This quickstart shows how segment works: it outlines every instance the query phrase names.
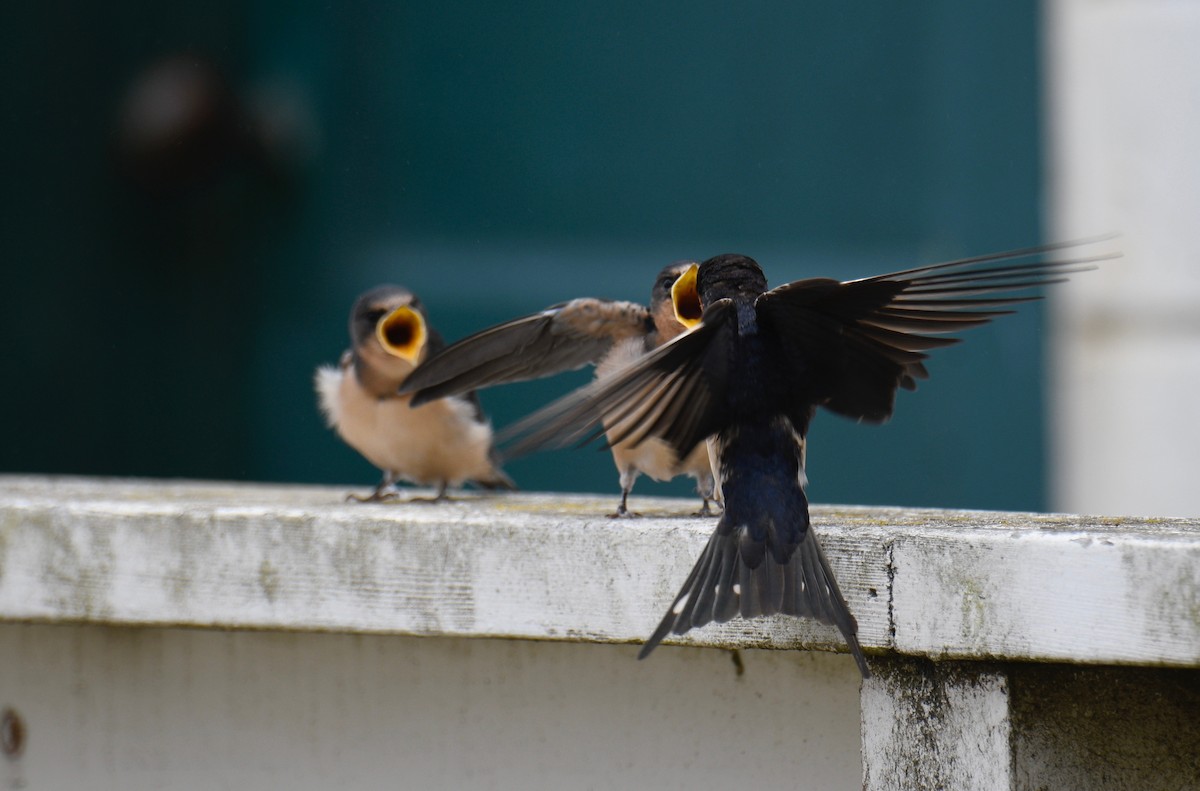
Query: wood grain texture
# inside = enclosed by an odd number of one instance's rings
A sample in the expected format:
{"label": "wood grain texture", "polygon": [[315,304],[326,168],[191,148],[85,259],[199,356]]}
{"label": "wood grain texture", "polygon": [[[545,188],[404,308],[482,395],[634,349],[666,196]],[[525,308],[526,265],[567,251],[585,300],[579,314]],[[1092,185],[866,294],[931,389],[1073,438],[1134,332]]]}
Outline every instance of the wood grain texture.
{"label": "wood grain texture", "polygon": [[[609,520],[610,498],[527,494],[495,496],[466,493],[449,503],[345,504],[342,488],[24,477],[0,477],[0,620],[518,638],[638,643],[650,633],[704,545],[714,521],[690,516],[692,500],[645,499],[642,519]],[[859,627],[864,648],[935,657],[988,657],[1200,666],[1200,527],[1182,520],[1110,520],[1065,516],[816,506],[813,519]],[[676,642],[704,646],[845,650],[836,630],[807,621],[775,618],[705,627]]]}

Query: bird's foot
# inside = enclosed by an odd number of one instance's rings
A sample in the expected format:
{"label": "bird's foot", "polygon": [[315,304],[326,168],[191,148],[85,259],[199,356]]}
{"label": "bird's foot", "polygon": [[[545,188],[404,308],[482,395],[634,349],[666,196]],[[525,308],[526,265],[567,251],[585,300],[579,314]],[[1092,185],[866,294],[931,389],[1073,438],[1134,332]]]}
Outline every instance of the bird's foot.
{"label": "bird's foot", "polygon": [[452,499],[447,495],[447,484],[442,483],[438,488],[437,494],[433,498],[417,497],[411,497],[406,501],[412,503],[422,503],[431,504],[449,501]]}
{"label": "bird's foot", "polygon": [[700,510],[691,515],[695,517],[709,517],[718,516],[724,511],[719,507],[714,508],[712,503],[708,500],[704,500],[703,504]]}
{"label": "bird's foot", "polygon": [[629,493],[628,487],[623,490],[622,498],[615,513],[607,515],[610,518],[636,518],[641,516],[640,514],[629,510],[627,506],[627,501]]}
{"label": "bird's foot", "polygon": [[608,514],[608,518],[616,519],[621,518],[640,518],[642,514],[631,511],[623,505],[614,513]]}
{"label": "bird's foot", "polygon": [[346,495],[345,501],[363,503],[384,502],[398,499],[399,493],[394,490],[376,490],[369,495],[363,496],[352,493]]}
{"label": "bird's foot", "polygon": [[452,498],[447,495],[442,494],[432,497],[411,497],[404,501],[410,503],[433,504],[444,502],[451,502],[453,498]]}

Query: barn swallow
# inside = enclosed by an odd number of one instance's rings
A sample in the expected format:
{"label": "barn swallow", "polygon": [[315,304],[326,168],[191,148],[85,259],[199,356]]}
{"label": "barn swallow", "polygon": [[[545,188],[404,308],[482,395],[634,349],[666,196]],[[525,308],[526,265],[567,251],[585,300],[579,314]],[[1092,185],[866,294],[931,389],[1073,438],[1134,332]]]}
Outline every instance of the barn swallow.
{"label": "barn swallow", "polygon": [[[602,379],[682,333],[699,319],[700,312],[693,279],[680,279],[695,263],[683,260],[667,266],[656,276],[649,307],[632,302],[582,298],[559,304],[535,314],[511,320],[469,336],[422,363],[405,382],[400,393],[413,393],[413,406],[468,390],[544,377],[594,364],[596,378]],[[684,473],[696,479],[703,505],[700,514],[711,515],[711,504],[717,497],[707,446],[701,441],[679,456],[667,443],[652,439],[638,444],[612,442],[611,448],[623,496],[614,516],[629,516],[628,497],[640,473],[662,482]],[[608,427],[619,431],[618,421]]]}
{"label": "barn swallow", "polygon": [[500,468],[494,451],[492,430],[474,392],[433,400],[418,408],[410,408],[410,398],[397,391],[419,362],[445,345],[429,324],[424,306],[410,291],[386,284],[362,294],[353,305],[349,324],[352,347],[344,353],[338,367],[322,366],[316,370],[315,383],[321,409],[331,429],[384,473],[373,494],[359,501],[376,501],[395,497],[394,485],[398,479],[438,487],[434,501],[444,499],[447,487],[470,481],[486,488],[514,488],[513,483]]}
{"label": "barn swallow", "polygon": [[623,430],[607,440],[634,444],[651,436],[682,450],[713,436],[726,506],[703,553],[638,658],[646,657],[669,633],[680,635],[708,623],[778,614],[813,618],[839,628],[865,679],[870,673],[857,638],[857,627],[810,523],[808,503],[802,483],[802,442],[818,407],[861,421],[881,424],[892,415],[897,388],[915,389],[917,379],[927,378],[926,352],[958,342],[943,335],[979,326],[1013,310],[999,309],[1040,298],[1022,291],[1059,282],[1096,260],[1055,261],[1046,257],[1060,245],[1000,253],[845,282],[822,278],[801,280],[770,290],[760,266],[748,256],[723,254],[700,263],[695,272],[702,313],[699,325],[618,372],[567,395],[504,431],[500,440],[515,439],[510,455],[587,442],[603,434],[603,421],[619,418]]}

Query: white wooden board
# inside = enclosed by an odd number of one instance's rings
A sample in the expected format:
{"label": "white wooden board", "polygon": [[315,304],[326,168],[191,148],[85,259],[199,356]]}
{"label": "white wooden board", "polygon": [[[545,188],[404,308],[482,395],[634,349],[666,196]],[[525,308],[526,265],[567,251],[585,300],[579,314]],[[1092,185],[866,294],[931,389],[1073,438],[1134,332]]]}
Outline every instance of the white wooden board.
{"label": "white wooden board", "polygon": [[[465,496],[452,503],[345,504],[341,488],[3,477],[0,481],[0,620],[502,637],[638,643],[650,633],[698,555],[714,522],[690,516],[692,501],[641,498],[642,519],[610,520],[611,498],[551,495]],[[817,506],[814,522],[858,622],[864,647],[918,655],[1200,666],[1200,527],[1185,520],[1113,520],[1064,516]],[[680,641],[702,646],[845,649],[835,629],[782,617],[699,629]]]}

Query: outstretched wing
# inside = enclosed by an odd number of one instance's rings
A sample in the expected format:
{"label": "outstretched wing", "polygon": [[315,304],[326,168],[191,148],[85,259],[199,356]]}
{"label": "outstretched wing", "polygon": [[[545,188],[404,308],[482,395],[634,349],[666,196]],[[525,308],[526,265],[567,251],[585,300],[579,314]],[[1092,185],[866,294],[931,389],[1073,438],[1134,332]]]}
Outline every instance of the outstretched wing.
{"label": "outstretched wing", "polygon": [[540,378],[594,364],[618,341],[646,335],[652,327],[650,312],[645,306],[630,302],[582,298],[557,305],[535,314],[512,320],[481,331],[455,343],[423,362],[408,378],[401,389],[401,394],[414,393],[413,406],[443,397],[495,385]]}
{"label": "outstretched wing", "polygon": [[727,383],[728,360],[734,328],[730,320],[733,312],[728,301],[721,301],[706,308],[702,322],[693,330],[674,339],[635,362],[556,401],[507,428],[497,438],[502,443],[512,442],[504,452],[509,458],[540,450],[590,442],[608,431],[607,445],[625,442],[635,445],[647,437],[657,437],[671,444],[680,459],[723,425],[722,404]]}
{"label": "outstretched wing", "polygon": [[[929,378],[924,363],[930,350],[958,343],[959,339],[944,335],[976,327],[1013,311],[1005,308],[1042,298],[1028,293],[1031,289],[1064,281],[1067,275],[1093,268],[1090,264],[1110,256],[1055,261],[1044,258],[1059,245],[1013,251],[927,266],[846,282],[824,279],[795,281],[762,294],[755,304],[760,320],[772,327],[785,353],[796,397],[860,421],[883,422],[892,415],[897,387],[914,390],[918,379]],[[1000,266],[982,265],[1002,261]]]}

